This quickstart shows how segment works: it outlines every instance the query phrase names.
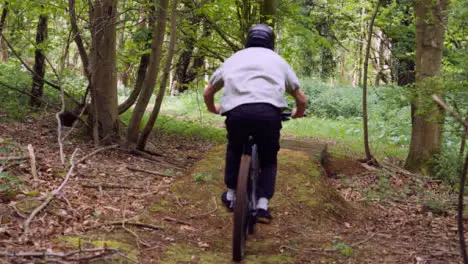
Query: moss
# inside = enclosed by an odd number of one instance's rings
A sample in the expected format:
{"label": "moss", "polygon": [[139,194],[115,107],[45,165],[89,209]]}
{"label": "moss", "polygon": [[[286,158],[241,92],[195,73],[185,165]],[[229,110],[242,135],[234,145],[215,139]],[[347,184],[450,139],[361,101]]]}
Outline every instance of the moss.
{"label": "moss", "polygon": [[158,202],[153,204],[148,210],[151,213],[156,213],[165,212],[169,210],[169,202],[163,199]]}
{"label": "moss", "polygon": [[184,244],[176,244],[168,249],[166,253],[166,260],[162,262],[163,264],[182,263],[204,263],[208,264],[213,263],[213,264],[220,263],[230,263],[230,257],[227,253],[221,254],[210,252],[206,252],[201,249],[195,247],[190,245]]}
{"label": "moss", "polygon": [[17,203],[16,206],[20,212],[25,213],[30,213],[42,203],[41,201],[33,200],[24,200],[22,201]]}
{"label": "moss", "polygon": [[30,191],[24,194],[27,196],[32,197],[39,197],[40,193],[39,191]]}
{"label": "moss", "polygon": [[[116,240],[101,240],[97,239],[95,240],[88,237],[70,236],[66,236],[56,239],[60,242],[65,242],[69,246],[75,248],[104,248],[104,247],[117,249],[123,252],[129,257],[133,259],[137,259],[137,253],[138,253],[137,249],[130,245]],[[125,259],[117,259],[118,263]]]}
{"label": "moss", "polygon": [[[210,250],[206,251],[196,247],[186,244],[176,244],[169,248],[166,252],[165,260],[162,262],[163,264],[188,263],[200,263],[213,264],[232,263],[231,258],[231,250],[225,250],[218,252]],[[253,255],[248,252],[255,252],[254,248],[248,248],[246,259],[245,263],[251,264],[276,263],[293,263],[293,258],[288,255],[269,255],[265,254]],[[268,241],[264,244],[260,244],[260,247],[268,247],[273,242]],[[251,243],[251,246],[255,247],[255,243]]]}

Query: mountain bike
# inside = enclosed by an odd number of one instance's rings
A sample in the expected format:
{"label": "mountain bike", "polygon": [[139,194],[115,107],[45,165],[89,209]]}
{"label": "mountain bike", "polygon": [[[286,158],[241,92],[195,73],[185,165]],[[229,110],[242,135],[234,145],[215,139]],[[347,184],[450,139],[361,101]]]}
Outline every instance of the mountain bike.
{"label": "mountain bike", "polygon": [[[260,167],[258,155],[257,146],[252,136],[249,136],[248,141],[244,143],[243,149],[243,153],[240,164],[236,192],[236,198],[234,206],[233,219],[233,236],[232,253],[233,261],[238,262],[242,261],[245,255],[245,246],[248,235],[255,233],[256,217],[257,206],[256,187],[260,171]],[[287,112],[283,112],[281,115],[282,121],[289,120],[291,113]]]}

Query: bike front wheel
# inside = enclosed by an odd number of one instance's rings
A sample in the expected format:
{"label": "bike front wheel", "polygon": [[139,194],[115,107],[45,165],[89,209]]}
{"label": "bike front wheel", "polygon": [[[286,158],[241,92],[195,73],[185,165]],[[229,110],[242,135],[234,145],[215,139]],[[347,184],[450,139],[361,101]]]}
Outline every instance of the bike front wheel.
{"label": "bike front wheel", "polygon": [[233,261],[239,262],[243,260],[245,252],[245,245],[248,233],[250,216],[249,200],[248,185],[251,157],[247,155],[242,155],[241,160],[238,178],[237,183],[236,194],[236,198],[234,207],[233,220],[234,223],[233,228],[233,248],[232,246]]}

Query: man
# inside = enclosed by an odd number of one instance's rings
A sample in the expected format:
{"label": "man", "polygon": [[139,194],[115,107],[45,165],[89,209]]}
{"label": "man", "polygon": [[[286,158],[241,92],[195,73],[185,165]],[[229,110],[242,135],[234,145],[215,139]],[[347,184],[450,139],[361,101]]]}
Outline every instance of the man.
{"label": "man", "polygon": [[[268,206],[269,200],[273,197],[277,170],[277,153],[279,149],[279,144],[281,124],[281,110],[288,106],[284,95],[286,91],[295,98],[296,107],[292,112],[292,118],[303,117],[306,109],[307,98],[301,90],[298,78],[288,63],[274,52],[274,34],[271,28],[262,24],[254,25],[249,31],[245,49],[234,54],[223,63],[212,76],[204,92],[204,98],[208,111],[226,116],[226,126],[228,134],[228,143],[226,155],[225,182],[227,189],[222,195],[223,204],[231,211],[233,210],[240,160],[243,145],[251,134],[254,138],[258,147],[260,166],[260,173],[257,190],[258,203],[257,220],[262,223],[270,223],[272,219]],[[220,106],[214,104],[214,94],[224,87]]]}

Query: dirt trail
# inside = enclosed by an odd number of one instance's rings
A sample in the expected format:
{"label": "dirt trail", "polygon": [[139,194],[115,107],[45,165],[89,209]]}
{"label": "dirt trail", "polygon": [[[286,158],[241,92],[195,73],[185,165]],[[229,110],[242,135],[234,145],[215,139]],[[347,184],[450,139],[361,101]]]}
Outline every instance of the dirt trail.
{"label": "dirt trail", "polygon": [[[206,142],[169,135],[158,135],[153,143],[161,159],[185,168],[181,170],[117,150],[102,152],[78,167],[76,172],[64,191],[64,198],[55,201],[31,223],[32,236],[25,241],[22,236],[22,219],[18,214],[28,215],[46,193],[61,183],[65,169],[58,160],[54,123],[0,126],[2,140],[0,150],[13,144],[19,149],[30,143],[34,145],[37,151],[40,182],[33,184],[28,165],[22,163],[8,167],[7,172],[23,180],[22,189],[0,204],[1,219],[0,236],[0,248],[13,252],[22,251],[36,252],[48,250],[65,252],[78,248],[90,248],[102,246],[117,248],[128,256],[142,263],[231,263],[231,243],[232,215],[223,209],[219,197],[223,190],[224,146],[212,146]],[[429,202],[453,198],[442,193],[426,201],[420,193],[440,193],[440,187],[437,183],[395,172],[365,169],[351,157],[345,157],[339,153],[340,159],[331,159],[330,167],[338,178],[330,179],[324,176],[317,157],[325,145],[312,141],[283,140],[279,158],[279,167],[276,193],[270,205],[274,219],[272,225],[259,225],[256,234],[248,239],[246,263],[459,263],[455,215],[445,205],[429,207]],[[160,226],[163,230],[157,230],[126,225],[103,226],[104,223],[123,220]],[[76,141],[65,145],[68,156],[76,146],[88,154],[92,147],[84,142]],[[136,167],[164,173],[172,177],[159,177],[146,173],[133,171],[128,167]],[[24,263],[17,258],[0,259],[0,263]],[[119,262],[128,263],[127,259],[111,255],[106,261],[117,258]],[[127,188],[107,188],[104,184],[111,184]],[[103,263],[103,258],[90,262]],[[12,204],[16,204],[17,212],[13,209]],[[97,188],[85,187],[94,184]]]}

